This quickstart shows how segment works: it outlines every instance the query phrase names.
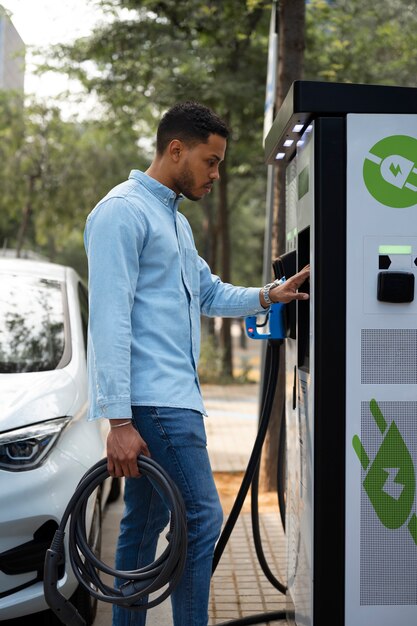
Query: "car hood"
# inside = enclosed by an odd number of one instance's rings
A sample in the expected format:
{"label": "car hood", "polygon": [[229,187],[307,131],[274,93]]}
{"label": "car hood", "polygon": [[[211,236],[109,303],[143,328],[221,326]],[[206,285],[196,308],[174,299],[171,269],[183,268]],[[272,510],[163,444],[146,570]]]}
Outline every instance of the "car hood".
{"label": "car hood", "polygon": [[0,374],[0,432],[20,427],[58,417],[68,415],[73,405],[76,394],[75,384],[72,378],[65,370],[58,370],[32,373]]}

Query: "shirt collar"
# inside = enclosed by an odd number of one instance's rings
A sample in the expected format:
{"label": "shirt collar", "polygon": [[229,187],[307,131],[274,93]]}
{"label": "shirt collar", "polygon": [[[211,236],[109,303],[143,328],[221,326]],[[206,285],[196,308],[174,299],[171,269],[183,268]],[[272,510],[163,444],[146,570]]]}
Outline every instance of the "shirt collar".
{"label": "shirt collar", "polygon": [[181,195],[178,196],[175,192],[158,181],[139,170],[132,170],[129,175],[129,179],[134,179],[140,182],[154,195],[164,204],[174,210],[177,208],[178,203],[185,198]]}

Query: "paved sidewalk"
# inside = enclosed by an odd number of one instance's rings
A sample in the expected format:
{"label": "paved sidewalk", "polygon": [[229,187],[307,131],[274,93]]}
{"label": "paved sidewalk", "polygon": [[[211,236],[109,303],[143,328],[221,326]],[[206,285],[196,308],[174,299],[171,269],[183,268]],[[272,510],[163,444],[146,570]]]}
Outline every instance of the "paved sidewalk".
{"label": "paved sidewalk", "polygon": [[[285,609],[285,597],[276,590],[266,578],[258,562],[252,536],[251,516],[249,512],[242,512],[238,520],[212,579],[209,612],[211,625],[250,615]],[[208,449],[214,474],[228,472],[243,472],[246,468],[257,432],[259,393],[259,384],[219,387],[206,385],[203,390],[208,416],[206,423]],[[264,553],[271,570],[280,581],[285,570],[285,540],[278,510],[268,505],[265,512],[260,504],[260,523]]]}
{"label": "paved sidewalk", "polygon": [[[240,516],[212,579],[209,612],[210,626],[249,615],[285,609],[285,598],[266,579],[258,563],[252,538],[250,513],[246,509]],[[208,415],[206,425],[208,448],[214,474],[242,473],[246,468],[257,431],[259,390],[259,384],[255,382],[247,385],[220,386],[212,385],[202,387]],[[264,511],[261,506],[260,522],[265,556],[272,571],[281,582],[285,566],[285,543],[278,508],[267,507]],[[104,522],[103,561],[112,563],[122,504],[121,500],[109,506]],[[147,626],[172,626],[172,621],[169,599],[148,612]],[[100,603],[94,626],[111,626],[111,605]],[[245,356],[259,364],[256,343]]]}

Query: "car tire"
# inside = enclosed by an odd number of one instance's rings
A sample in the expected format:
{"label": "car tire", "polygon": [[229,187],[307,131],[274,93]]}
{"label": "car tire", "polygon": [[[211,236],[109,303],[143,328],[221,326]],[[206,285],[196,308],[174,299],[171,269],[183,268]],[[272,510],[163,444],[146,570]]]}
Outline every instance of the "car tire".
{"label": "car tire", "polygon": [[110,504],[118,500],[120,496],[121,492],[121,479],[119,478],[112,478],[111,486],[110,489],[106,503]]}

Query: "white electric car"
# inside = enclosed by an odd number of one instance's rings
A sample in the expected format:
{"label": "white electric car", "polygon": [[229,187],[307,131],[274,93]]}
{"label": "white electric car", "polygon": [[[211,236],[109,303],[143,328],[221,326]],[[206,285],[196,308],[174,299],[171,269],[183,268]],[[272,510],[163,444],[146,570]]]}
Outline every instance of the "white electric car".
{"label": "white electric car", "polygon": [[[43,591],[44,557],[63,512],[81,477],[91,466],[104,457],[108,420],[87,421],[86,338],[88,315],[87,290],[74,269],[50,263],[0,257],[0,622],[24,616],[23,621],[31,616],[39,624],[54,626],[60,623],[45,603]],[[98,555],[100,550],[102,512],[105,504],[119,495],[120,481],[108,479],[89,504],[90,539]],[[61,591],[77,608],[89,625],[94,620],[95,602],[78,584],[70,568],[66,568],[59,585]]]}

